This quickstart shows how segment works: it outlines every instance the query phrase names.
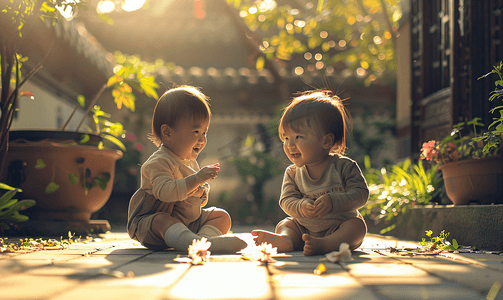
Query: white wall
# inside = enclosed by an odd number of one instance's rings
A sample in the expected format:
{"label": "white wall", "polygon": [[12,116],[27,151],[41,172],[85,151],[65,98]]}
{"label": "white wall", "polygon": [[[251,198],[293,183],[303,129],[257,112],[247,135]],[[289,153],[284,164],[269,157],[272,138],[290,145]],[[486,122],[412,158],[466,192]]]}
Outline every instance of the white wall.
{"label": "white wall", "polygon": [[[44,90],[39,86],[31,82],[26,82],[22,87],[21,91],[28,91],[32,92],[34,96],[33,100],[26,96],[22,97],[18,100],[18,109],[17,114],[13,121],[11,129],[37,129],[54,130],[61,129],[71,114],[75,106],[67,100],[61,97]],[[75,130],[84,114],[83,110],[79,108],[72,119],[71,123],[67,126],[67,130]],[[77,99],[75,99],[75,104],[77,104]]]}

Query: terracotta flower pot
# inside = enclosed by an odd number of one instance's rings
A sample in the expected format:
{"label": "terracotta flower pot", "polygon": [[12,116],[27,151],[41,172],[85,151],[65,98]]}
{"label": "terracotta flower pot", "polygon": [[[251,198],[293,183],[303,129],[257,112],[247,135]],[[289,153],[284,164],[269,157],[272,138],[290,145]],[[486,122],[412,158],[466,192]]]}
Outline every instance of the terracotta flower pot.
{"label": "terracotta flower pot", "polygon": [[488,157],[490,158],[466,160],[444,164],[438,167],[442,171],[447,195],[452,202],[456,205],[467,205],[471,202],[479,202],[480,204],[503,203],[503,157]]}
{"label": "terracotta flower pot", "polygon": [[18,182],[18,186],[22,189],[25,199],[33,199],[37,202],[33,208],[36,213],[34,218],[40,220],[67,220],[88,221],[92,213],[103,207],[111,195],[115,172],[115,162],[124,155],[119,150],[101,149],[94,146],[71,143],[56,143],[49,140],[33,142],[26,140],[20,143],[10,143],[3,172],[2,181],[8,183]]}

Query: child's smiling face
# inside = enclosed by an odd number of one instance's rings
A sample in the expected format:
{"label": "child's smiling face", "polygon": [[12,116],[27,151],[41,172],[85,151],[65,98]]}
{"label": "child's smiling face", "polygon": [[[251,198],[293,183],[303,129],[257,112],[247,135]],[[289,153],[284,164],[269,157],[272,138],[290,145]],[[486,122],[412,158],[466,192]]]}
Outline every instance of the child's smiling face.
{"label": "child's smiling face", "polygon": [[186,160],[195,160],[200,152],[203,150],[207,142],[206,134],[209,126],[209,119],[207,118],[203,120],[195,120],[192,118],[181,118],[175,126],[169,128],[169,136],[165,137],[163,132],[163,144],[181,159]]}
{"label": "child's smiling face", "polygon": [[304,126],[299,128],[293,128],[288,126],[284,128],[284,131],[282,135],[283,142],[283,146],[285,153],[291,162],[295,164],[298,168],[304,166],[309,167],[325,161],[330,152],[330,148],[327,149],[324,137],[308,126]]}

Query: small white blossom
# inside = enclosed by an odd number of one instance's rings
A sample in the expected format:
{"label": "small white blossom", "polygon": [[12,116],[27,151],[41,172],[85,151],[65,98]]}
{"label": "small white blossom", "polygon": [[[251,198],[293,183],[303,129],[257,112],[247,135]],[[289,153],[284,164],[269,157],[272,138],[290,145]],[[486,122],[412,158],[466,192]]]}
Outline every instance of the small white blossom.
{"label": "small white blossom", "polygon": [[277,248],[272,246],[273,245],[265,242],[258,246],[258,248],[255,256],[255,260],[262,262],[270,261],[272,257],[272,256],[277,254]]}
{"label": "small white blossom", "polygon": [[211,242],[207,241],[208,240],[204,237],[200,240],[194,239],[192,243],[193,244],[189,246],[188,251],[188,255],[190,259],[191,257],[191,263],[195,265],[198,265],[203,264],[208,261],[211,252],[207,250],[211,247]]}
{"label": "small white blossom", "polygon": [[335,263],[341,261],[343,262],[348,261],[352,261],[353,259],[351,256],[351,250],[349,249],[349,245],[346,243],[341,243],[339,250],[340,251],[334,251],[330,253],[326,254],[326,257],[330,262]]}

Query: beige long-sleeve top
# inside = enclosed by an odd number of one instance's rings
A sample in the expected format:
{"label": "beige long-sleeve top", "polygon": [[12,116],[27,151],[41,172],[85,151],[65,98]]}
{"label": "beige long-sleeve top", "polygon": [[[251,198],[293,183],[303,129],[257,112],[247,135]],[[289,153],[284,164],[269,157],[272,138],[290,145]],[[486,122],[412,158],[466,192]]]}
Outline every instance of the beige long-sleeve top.
{"label": "beige long-sleeve top", "polygon": [[[182,161],[171,151],[162,145],[156,152],[154,152],[142,166],[141,171],[141,182],[140,189],[153,196],[161,202],[156,208],[156,212],[166,212],[176,217],[186,224],[195,221],[201,215],[201,207],[205,205],[207,201],[203,201],[198,197],[188,197],[187,190],[186,177],[200,171],[197,161]],[[130,202],[129,211],[132,213],[142,200],[142,197],[133,197]],[[209,185],[206,183],[203,187],[207,196],[209,192]]]}
{"label": "beige long-sleeve top", "polygon": [[[321,177],[314,181],[309,175],[305,166],[298,168],[294,165],[288,167],[285,172],[280,200],[280,207],[290,216],[298,220],[299,223],[311,231],[318,232],[326,230],[335,226],[350,218],[359,216],[358,208],[363,207],[367,202],[369,195],[368,187],[360,169],[355,161],[345,156],[332,155]],[[331,196],[333,207],[332,212],[324,216],[317,218],[306,218],[302,212],[301,208],[301,204],[310,200],[314,200],[327,193]]]}

